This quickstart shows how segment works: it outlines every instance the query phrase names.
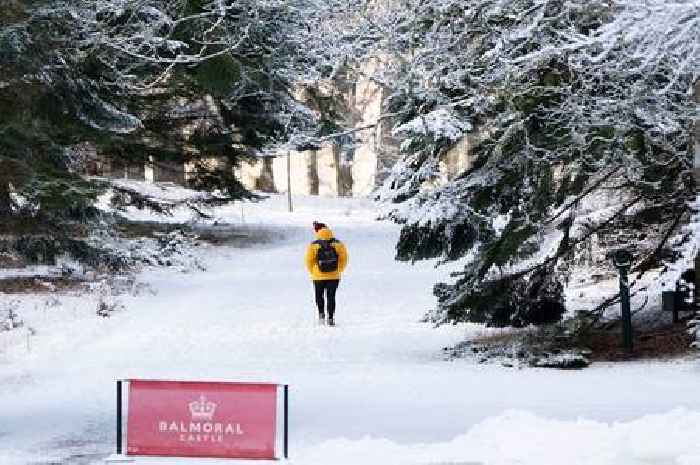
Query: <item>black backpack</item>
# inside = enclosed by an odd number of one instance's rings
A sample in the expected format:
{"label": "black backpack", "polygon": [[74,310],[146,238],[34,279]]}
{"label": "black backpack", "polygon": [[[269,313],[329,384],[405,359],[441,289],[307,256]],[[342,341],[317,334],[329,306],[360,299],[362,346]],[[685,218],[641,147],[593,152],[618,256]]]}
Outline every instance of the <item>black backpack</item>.
{"label": "black backpack", "polygon": [[331,239],[327,241],[323,240],[314,241],[314,244],[318,244],[320,247],[317,253],[316,258],[319,268],[321,272],[334,272],[338,270],[338,263],[339,259],[338,254],[332,244],[339,241],[335,239]]}

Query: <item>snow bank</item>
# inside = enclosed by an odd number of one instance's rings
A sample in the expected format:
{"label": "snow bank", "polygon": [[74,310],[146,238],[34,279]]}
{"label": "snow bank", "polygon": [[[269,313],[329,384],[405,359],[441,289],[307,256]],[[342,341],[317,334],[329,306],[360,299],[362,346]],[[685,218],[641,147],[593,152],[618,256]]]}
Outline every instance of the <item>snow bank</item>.
{"label": "snow bank", "polygon": [[646,416],[631,422],[610,424],[585,420],[561,421],[539,417],[527,412],[514,411],[486,420],[449,442],[432,444],[401,445],[387,440],[367,438],[359,441],[336,440],[328,441],[313,449],[305,452],[294,464],[307,465],[326,463],[341,465],[398,463],[403,464],[472,464],[504,465],[508,464],[529,465],[558,464],[577,465],[668,464],[687,465],[700,463],[700,443],[697,439],[700,432],[700,412],[676,410],[666,414]]}
{"label": "snow bank", "polygon": [[[401,444],[387,439],[368,437],[357,440],[338,438],[291,452],[290,465],[383,465],[390,464],[413,465],[550,465],[558,464],[577,465],[633,465],[654,464],[693,465],[700,463],[700,412],[678,409],[665,414],[645,416],[633,421],[622,423],[605,423],[587,420],[563,421],[545,418],[523,411],[512,411],[486,420],[474,426],[467,432],[447,442],[424,444]],[[193,463],[192,460],[139,458],[135,463],[141,465]],[[221,461],[202,460],[197,465],[221,464]]]}

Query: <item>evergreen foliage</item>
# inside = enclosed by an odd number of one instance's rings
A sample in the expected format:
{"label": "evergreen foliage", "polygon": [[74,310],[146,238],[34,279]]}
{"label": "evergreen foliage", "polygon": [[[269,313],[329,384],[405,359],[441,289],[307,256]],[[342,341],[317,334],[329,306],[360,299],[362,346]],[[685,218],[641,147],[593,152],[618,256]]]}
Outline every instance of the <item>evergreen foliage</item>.
{"label": "evergreen foliage", "polygon": [[[63,15],[57,15],[49,22],[41,9],[46,3],[36,2],[11,2],[0,11],[0,67],[3,71],[0,77],[0,222],[1,248],[19,251],[32,261],[51,261],[59,249],[75,251],[79,255],[91,255],[90,248],[75,241],[73,237],[83,235],[85,222],[96,219],[96,211],[92,205],[102,186],[82,180],[72,169],[72,157],[68,147],[91,131],[77,119],[77,112],[100,101],[88,102],[80,99],[93,91],[91,85],[77,78],[73,72],[74,58],[65,48],[63,38],[70,34],[69,20]],[[109,114],[93,107],[96,118],[110,118]]]}
{"label": "evergreen foliage", "polygon": [[[234,176],[232,168],[255,153],[296,138],[309,138],[317,132],[316,118],[312,112],[294,100],[292,86],[306,78],[315,61],[299,46],[308,30],[303,26],[305,2],[208,1],[44,0],[5,2],[0,13],[0,182],[0,219],[3,248],[20,252],[31,260],[50,261],[63,250],[74,254],[89,262],[101,254],[87,245],[87,237],[100,218],[93,204],[106,187],[104,183],[83,178],[80,165],[87,160],[73,148],[87,142],[116,166],[144,166],[147,162],[167,170],[171,163],[193,166],[191,186],[212,193],[217,202],[253,197]],[[149,206],[137,193],[120,191],[120,201]]]}
{"label": "evergreen foliage", "polygon": [[[476,321],[498,326],[536,324],[558,321],[565,309],[563,290],[574,265],[581,261],[583,252],[594,239],[635,248],[638,275],[677,259],[687,234],[681,234],[690,217],[689,203],[695,192],[691,175],[690,126],[694,106],[689,90],[698,70],[697,38],[700,34],[700,22],[695,1],[676,1],[653,5],[643,1],[443,0],[431,2],[409,2],[372,22],[391,39],[382,48],[395,50],[384,70],[384,82],[395,81],[386,111],[401,114],[393,132],[402,140],[403,157],[378,195],[393,204],[389,216],[403,225],[396,256],[404,261],[425,259],[462,260],[466,265],[453,284],[437,284],[438,309],[429,316],[435,322]],[[467,170],[445,181],[440,167],[448,150],[464,138],[468,138],[472,160]]]}

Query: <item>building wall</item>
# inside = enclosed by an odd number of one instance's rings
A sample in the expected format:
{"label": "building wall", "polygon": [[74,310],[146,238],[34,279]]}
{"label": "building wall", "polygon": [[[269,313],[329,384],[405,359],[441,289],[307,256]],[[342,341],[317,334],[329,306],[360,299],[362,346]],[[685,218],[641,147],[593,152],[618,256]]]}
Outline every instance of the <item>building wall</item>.
{"label": "building wall", "polygon": [[445,152],[442,158],[440,167],[443,175],[448,181],[453,179],[469,169],[472,166],[473,162],[471,155],[471,149],[472,145],[470,136],[464,136],[451,148]]}
{"label": "building wall", "polygon": [[[371,128],[357,132],[355,136],[357,140],[352,161],[352,195],[358,197],[367,196],[378,187],[379,156],[381,152],[382,128],[381,123]],[[354,90],[354,101],[351,107],[356,116],[355,127],[365,127],[379,122],[384,97],[382,89],[370,79],[364,78],[358,81]],[[377,64],[371,62],[366,64],[363,71],[370,75],[376,70]]]}
{"label": "building wall", "polygon": [[277,187],[274,182],[273,165],[273,157],[263,157],[254,162],[244,162],[235,169],[236,176],[244,186],[250,190],[256,190],[271,193],[277,192]]}
{"label": "building wall", "polygon": [[[295,151],[290,151],[291,190],[293,194],[306,195],[318,195],[318,177],[316,165],[316,153],[312,151],[299,152]],[[277,192],[288,192],[287,181],[287,155],[274,157],[272,164],[272,169],[275,188]]]}
{"label": "building wall", "polygon": [[340,176],[339,167],[339,147],[333,144],[326,144],[316,152],[316,158],[318,182],[318,195],[325,197],[335,197],[339,196],[339,180]]}

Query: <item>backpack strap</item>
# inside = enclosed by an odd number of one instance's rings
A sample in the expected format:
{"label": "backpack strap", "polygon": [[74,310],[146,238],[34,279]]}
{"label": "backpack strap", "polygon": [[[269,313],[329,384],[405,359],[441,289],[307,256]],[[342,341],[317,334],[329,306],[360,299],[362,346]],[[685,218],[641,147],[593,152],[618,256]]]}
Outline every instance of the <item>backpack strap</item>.
{"label": "backpack strap", "polygon": [[334,243],[336,243],[341,242],[334,238],[332,238],[327,241],[321,239],[313,241],[312,244],[316,244],[320,246],[322,246],[325,244],[331,245]]}

